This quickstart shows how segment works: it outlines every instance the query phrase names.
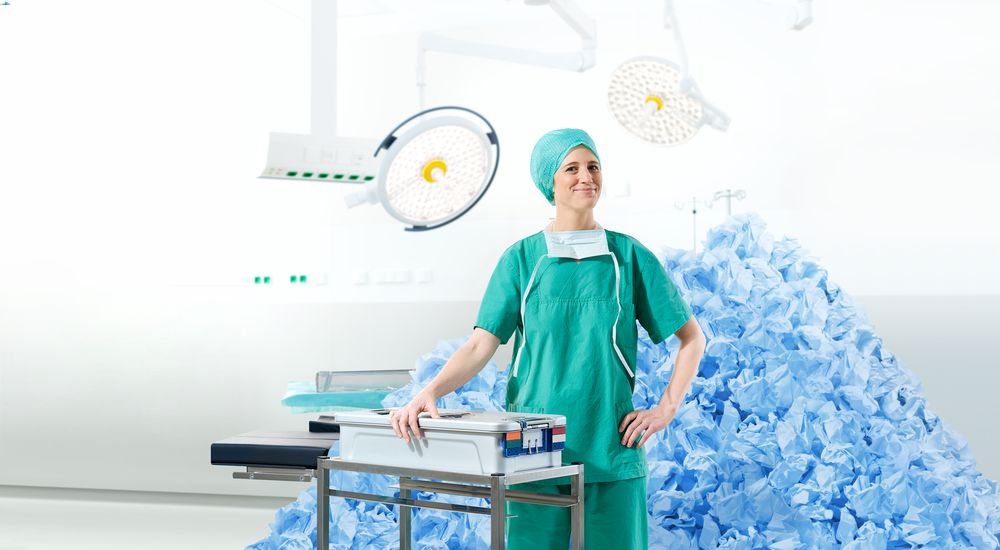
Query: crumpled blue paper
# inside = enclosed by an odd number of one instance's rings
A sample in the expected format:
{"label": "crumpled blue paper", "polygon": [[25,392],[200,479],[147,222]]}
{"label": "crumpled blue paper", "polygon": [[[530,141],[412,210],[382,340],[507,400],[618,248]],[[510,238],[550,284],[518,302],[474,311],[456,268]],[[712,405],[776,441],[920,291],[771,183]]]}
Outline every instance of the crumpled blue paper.
{"label": "crumpled blue paper", "polygon": [[[707,348],[690,393],[671,426],[647,440],[649,548],[758,549],[840,548],[855,550],[902,548],[994,549],[1000,547],[1000,488],[978,472],[966,441],[926,408],[921,385],[884,347],[863,312],[791,238],[772,239],[759,215],[736,216],[709,232],[703,252],[667,249],[664,264],[707,335]],[[387,508],[332,498],[335,548],[398,548],[396,516]],[[419,548],[488,548],[489,522],[481,517],[421,509],[413,530]],[[656,406],[665,389],[680,344],[673,338],[654,346],[640,326],[634,406],[641,409]],[[272,535],[249,548],[307,548],[315,538],[315,494],[311,489],[276,514]],[[502,407],[507,374],[491,365],[465,387],[439,401],[439,407],[496,410]],[[418,360],[413,384],[385,398],[383,406],[402,406],[430,380],[463,340],[453,340]],[[389,493],[387,477],[353,475],[357,478],[335,477],[334,486],[372,487]],[[434,495],[433,499],[472,503],[475,499]]]}

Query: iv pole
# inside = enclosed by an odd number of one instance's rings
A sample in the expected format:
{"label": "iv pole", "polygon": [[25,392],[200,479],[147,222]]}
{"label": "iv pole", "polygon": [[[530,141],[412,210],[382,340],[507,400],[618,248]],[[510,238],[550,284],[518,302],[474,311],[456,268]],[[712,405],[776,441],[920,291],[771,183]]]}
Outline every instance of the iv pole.
{"label": "iv pole", "polygon": [[712,199],[705,201],[700,201],[696,197],[692,197],[689,204],[687,201],[680,201],[675,203],[675,208],[679,210],[683,210],[690,207],[692,216],[692,248],[693,252],[697,252],[697,221],[698,207],[699,203],[709,208],[713,208],[715,203],[722,199],[726,200],[726,213],[727,217],[732,216],[732,199],[743,200],[747,195],[746,191],[742,189],[725,189],[714,193]]}
{"label": "iv pole", "polygon": [[712,199],[707,206],[712,207],[713,203],[723,198],[726,198],[726,211],[727,217],[732,215],[732,199],[742,200],[747,196],[746,191],[741,189],[727,189],[718,191],[714,194]]}
{"label": "iv pole", "polygon": [[[692,218],[692,251],[697,252],[697,221],[698,206],[699,202],[703,204],[707,207],[711,207],[711,201],[699,201],[696,197],[692,197],[690,203]],[[683,210],[688,207],[688,203],[685,201],[680,201],[675,203],[675,208],[679,210]]]}

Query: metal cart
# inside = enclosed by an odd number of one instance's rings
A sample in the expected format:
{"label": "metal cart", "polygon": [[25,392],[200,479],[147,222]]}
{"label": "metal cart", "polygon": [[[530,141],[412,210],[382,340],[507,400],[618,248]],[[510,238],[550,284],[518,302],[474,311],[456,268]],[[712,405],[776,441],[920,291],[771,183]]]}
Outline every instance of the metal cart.
{"label": "metal cart", "polygon": [[[329,549],[329,524],[330,518],[329,497],[334,496],[376,502],[399,506],[400,550],[411,550],[411,508],[420,507],[467,513],[483,514],[491,516],[491,549],[501,550],[505,548],[506,500],[543,505],[569,507],[571,512],[571,549],[578,550],[584,549],[584,468],[581,464],[521,471],[508,474],[473,474],[387,466],[343,460],[338,458],[319,457],[315,474],[317,482],[317,549]],[[394,497],[333,489],[329,487],[329,470],[341,470],[394,476],[399,478],[399,497]],[[567,476],[571,478],[571,495],[557,495],[520,490],[506,490],[511,485]],[[471,506],[414,499],[410,493],[415,490],[491,499],[489,507]]]}

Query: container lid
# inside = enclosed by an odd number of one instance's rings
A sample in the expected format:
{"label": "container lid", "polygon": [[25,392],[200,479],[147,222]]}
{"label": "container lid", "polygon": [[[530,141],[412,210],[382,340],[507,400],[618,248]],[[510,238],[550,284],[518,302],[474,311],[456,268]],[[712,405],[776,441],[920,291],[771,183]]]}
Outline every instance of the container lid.
{"label": "container lid", "polygon": [[[439,418],[432,418],[429,413],[421,413],[418,423],[422,429],[441,429],[476,432],[499,432],[518,431],[530,427],[542,428],[567,425],[565,416],[561,415],[482,411],[455,410],[439,409]],[[394,409],[381,409],[338,412],[332,415],[336,423],[343,425],[389,426],[389,412]]]}

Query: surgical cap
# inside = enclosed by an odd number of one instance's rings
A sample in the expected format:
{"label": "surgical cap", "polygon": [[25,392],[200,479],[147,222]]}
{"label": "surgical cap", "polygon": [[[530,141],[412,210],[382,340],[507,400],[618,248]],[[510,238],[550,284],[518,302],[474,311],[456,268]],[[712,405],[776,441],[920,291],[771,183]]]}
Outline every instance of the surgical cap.
{"label": "surgical cap", "polygon": [[593,141],[587,133],[579,129],[566,128],[552,131],[541,137],[535,145],[531,155],[530,167],[532,178],[536,186],[551,204],[554,204],[554,176],[562,161],[573,148],[582,144],[591,150],[600,164],[600,159]]}

